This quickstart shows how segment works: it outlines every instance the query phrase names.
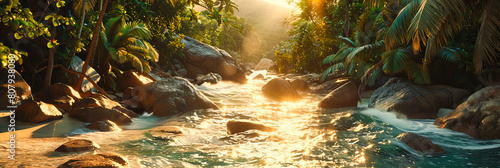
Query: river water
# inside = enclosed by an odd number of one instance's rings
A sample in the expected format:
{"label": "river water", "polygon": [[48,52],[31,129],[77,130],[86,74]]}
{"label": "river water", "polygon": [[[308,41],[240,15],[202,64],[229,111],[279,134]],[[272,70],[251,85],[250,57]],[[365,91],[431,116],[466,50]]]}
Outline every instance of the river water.
{"label": "river water", "polygon": [[[248,84],[241,85],[230,83],[221,83],[214,85],[205,84],[197,87],[222,110],[198,110],[168,119],[145,115],[135,119],[133,124],[123,128],[132,129],[116,133],[128,137],[139,137],[122,140],[107,140],[102,149],[123,155],[133,162],[132,166],[151,167],[214,167],[218,166],[227,167],[386,167],[500,167],[500,140],[485,141],[472,138],[465,134],[444,129],[440,129],[433,125],[433,120],[410,120],[397,118],[394,114],[365,107],[367,103],[360,103],[357,108],[334,109],[328,110],[318,108],[317,104],[323,96],[305,93],[300,93],[303,97],[299,102],[276,102],[263,97],[260,88],[267,82],[263,80],[249,80]],[[413,150],[395,139],[402,132],[412,132],[429,138],[435,143],[443,147],[446,153],[435,155],[424,155]],[[255,121],[278,129],[273,132],[256,132],[260,136],[236,135],[227,135],[225,123],[233,119],[241,119]],[[145,132],[137,131],[156,127],[159,123],[180,126],[185,132],[185,136],[169,141],[153,138]],[[80,134],[86,132],[76,128],[71,134]],[[62,162],[72,156],[68,156],[52,162]],[[256,74],[252,74],[247,78],[251,79]],[[110,137],[109,133],[102,136]],[[99,136],[91,135],[94,139]]]}

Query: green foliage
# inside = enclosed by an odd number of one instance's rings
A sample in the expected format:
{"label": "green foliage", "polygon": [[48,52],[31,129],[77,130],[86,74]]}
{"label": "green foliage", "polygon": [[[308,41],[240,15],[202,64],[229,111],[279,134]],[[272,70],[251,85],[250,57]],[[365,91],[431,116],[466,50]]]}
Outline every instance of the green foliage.
{"label": "green foliage", "polygon": [[154,63],[158,62],[159,58],[158,52],[156,50],[151,44],[146,41],[152,39],[149,30],[145,25],[138,22],[128,22],[128,24],[122,16],[117,18],[113,18],[108,20],[104,27],[104,31],[100,35],[101,39],[100,43],[102,43],[100,50],[107,50],[107,52],[98,52],[103,54],[98,56],[107,60],[110,58],[118,64],[122,64],[129,61],[135,69],[141,72],[149,73],[151,69],[150,63]]}
{"label": "green foliage", "polygon": [[27,56],[27,53],[24,51],[19,51],[3,45],[4,44],[0,42],[0,59],[1,65],[0,67],[3,68],[7,67],[9,63],[14,63],[11,61],[17,62],[20,64],[24,63],[23,62],[22,56]]}

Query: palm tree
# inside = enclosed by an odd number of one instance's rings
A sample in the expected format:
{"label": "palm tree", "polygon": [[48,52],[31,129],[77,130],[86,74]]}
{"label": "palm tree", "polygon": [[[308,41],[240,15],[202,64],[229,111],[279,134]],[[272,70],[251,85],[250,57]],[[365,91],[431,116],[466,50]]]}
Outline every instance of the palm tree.
{"label": "palm tree", "polygon": [[476,73],[480,75],[483,71],[483,65],[495,65],[498,61],[500,46],[500,9],[500,1],[496,0],[479,0],[475,1],[463,0],[416,0],[412,1],[404,0],[401,3],[405,5],[391,27],[386,37],[386,45],[388,49],[402,45],[407,45],[411,43],[414,52],[416,53],[425,49],[425,55],[423,59],[424,69],[435,58],[439,50],[446,46],[448,41],[452,40],[454,35],[458,33],[465,28],[478,26],[479,28],[473,54],[473,59]]}
{"label": "palm tree", "polygon": [[99,42],[97,56],[100,62],[99,67],[101,75],[104,75],[104,80],[108,80],[112,86],[114,86],[113,81],[115,80],[108,77],[115,77],[113,70],[120,72],[116,66],[123,63],[130,62],[133,68],[141,72],[149,73],[151,70],[150,64],[158,62],[159,58],[159,54],[151,44],[146,41],[151,39],[150,31],[148,29],[145,25],[138,22],[126,22],[124,16],[109,19],[104,26],[105,30],[100,32],[101,39]]}

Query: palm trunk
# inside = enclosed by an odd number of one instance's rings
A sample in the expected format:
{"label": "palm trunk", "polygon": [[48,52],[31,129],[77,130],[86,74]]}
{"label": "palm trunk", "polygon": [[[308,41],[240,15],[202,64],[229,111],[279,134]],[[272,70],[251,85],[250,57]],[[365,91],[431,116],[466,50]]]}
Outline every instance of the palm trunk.
{"label": "palm trunk", "polygon": [[[82,73],[86,74],[87,68],[91,59],[95,44],[96,44],[97,37],[99,36],[99,32],[106,8],[109,0],[105,0],[104,4],[101,10],[99,16],[97,24],[96,22],[96,27],[94,30],[92,39],[87,55],[85,62],[82,68]],[[80,76],[75,87],[81,93],[82,93],[81,86],[84,78],[81,74]]]}

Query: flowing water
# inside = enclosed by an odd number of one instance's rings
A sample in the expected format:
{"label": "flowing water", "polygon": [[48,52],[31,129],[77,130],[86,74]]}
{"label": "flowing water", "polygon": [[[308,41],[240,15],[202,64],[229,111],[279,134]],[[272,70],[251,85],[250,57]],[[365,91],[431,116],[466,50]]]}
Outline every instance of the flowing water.
{"label": "flowing water", "polygon": [[[394,114],[369,108],[363,103],[357,108],[352,108],[325,110],[316,107],[322,96],[302,93],[303,99],[297,102],[276,102],[263,97],[260,88],[267,82],[263,80],[249,80],[248,84],[242,85],[227,83],[221,83],[214,85],[202,85],[197,88],[218,105],[221,110],[196,110],[174,118],[166,119],[145,115],[134,120],[134,124],[124,128],[142,130],[154,127],[165,120],[185,130],[185,135],[175,140],[167,141],[146,136],[129,140],[122,140],[116,143],[110,142],[106,149],[122,155],[136,162],[143,167],[192,167],[196,166],[207,167],[320,167],[328,166],[333,167],[500,167],[500,140],[485,141],[472,138],[462,133],[438,128],[432,124],[434,120],[410,120],[397,118]],[[413,132],[429,138],[435,143],[443,147],[448,153],[433,155],[425,155],[413,150],[395,139],[402,132]],[[248,136],[256,134],[227,135],[225,125],[231,119],[241,119],[255,121],[278,129],[273,132],[257,132],[260,136]],[[147,134],[142,132],[134,133],[123,130],[120,134],[131,137],[135,134]]]}

